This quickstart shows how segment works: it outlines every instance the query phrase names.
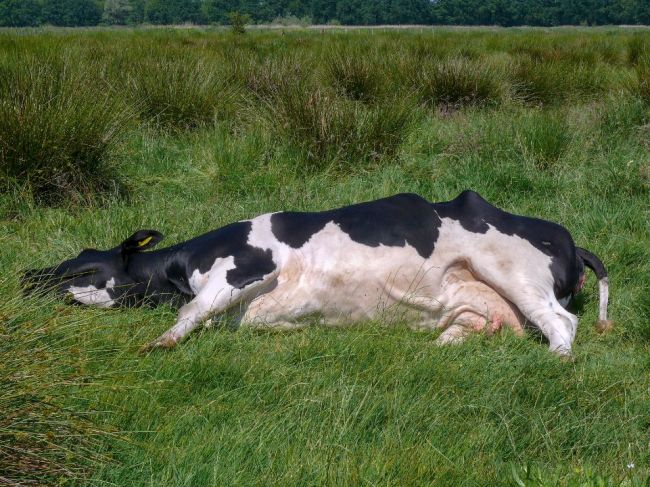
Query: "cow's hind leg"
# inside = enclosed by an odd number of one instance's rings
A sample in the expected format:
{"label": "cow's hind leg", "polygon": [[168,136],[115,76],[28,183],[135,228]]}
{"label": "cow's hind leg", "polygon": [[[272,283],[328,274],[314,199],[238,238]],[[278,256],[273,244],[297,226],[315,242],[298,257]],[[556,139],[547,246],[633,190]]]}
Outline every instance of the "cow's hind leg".
{"label": "cow's hind leg", "polygon": [[548,340],[550,351],[562,355],[570,355],[573,341],[576,333],[578,321],[577,317],[564,309],[554,296],[552,289],[547,291],[533,286],[523,286],[515,291],[503,292],[506,296],[519,310],[528,321],[537,326]]}
{"label": "cow's hind leg", "polygon": [[574,315],[564,309],[557,300],[553,297],[533,306],[529,304],[520,307],[521,312],[533,323],[540,329],[549,342],[549,350],[559,355],[566,356],[570,355],[578,324],[578,318]]}
{"label": "cow's hind leg", "polygon": [[458,344],[463,342],[471,332],[471,329],[463,325],[458,323],[454,323],[447,327],[437,339],[436,338],[435,344],[440,346],[454,344]]}
{"label": "cow's hind leg", "polygon": [[211,316],[222,312],[234,305],[260,292],[277,276],[277,272],[272,272],[266,275],[253,276],[239,287],[235,284],[229,282],[228,271],[236,269],[234,265],[228,265],[224,261],[224,265],[215,265],[211,271],[207,281],[195,297],[188,303],[181,307],[175,325],[155,340],[140,350],[144,352],[157,348],[172,348],[207,319]]}

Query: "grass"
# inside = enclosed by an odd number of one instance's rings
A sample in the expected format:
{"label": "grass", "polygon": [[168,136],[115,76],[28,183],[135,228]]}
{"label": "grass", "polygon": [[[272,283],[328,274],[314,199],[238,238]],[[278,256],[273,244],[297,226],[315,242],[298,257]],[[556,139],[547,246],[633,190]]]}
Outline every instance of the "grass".
{"label": "grass", "polygon": [[[645,92],[647,31],[593,29],[436,30],[429,32],[251,32],[242,38],[210,30],[4,31],[0,32],[0,111],[0,138],[4,189],[0,194],[0,268],[0,482],[76,485],[469,485],[556,486],[645,485],[649,475],[650,264],[648,210],[650,188],[649,99]],[[599,254],[610,270],[612,333],[597,335],[597,287],[591,274],[575,309],[581,320],[572,361],[559,361],[536,336],[474,336],[461,347],[434,348],[435,333],[419,333],[378,322],[342,329],[310,328],[294,333],[233,332],[218,326],[198,332],[173,352],[138,356],[138,348],[171,326],[176,314],[171,308],[103,310],[69,306],[46,298],[23,299],[17,277],[24,268],[54,264],[88,247],[110,248],[141,227],[159,229],[169,245],[238,219],[280,209],[323,209],[411,190],[437,202],[450,198],[470,187],[505,210],[555,220],[570,229],[577,243]],[[107,181],[124,181],[123,197],[104,186]],[[29,124],[17,115],[19,106],[31,106]],[[44,186],[32,184],[42,167]]]}

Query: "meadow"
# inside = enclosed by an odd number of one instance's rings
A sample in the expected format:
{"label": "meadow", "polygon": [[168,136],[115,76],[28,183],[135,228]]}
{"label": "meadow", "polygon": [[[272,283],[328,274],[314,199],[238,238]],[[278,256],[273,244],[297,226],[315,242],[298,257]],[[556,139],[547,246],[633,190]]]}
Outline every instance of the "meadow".
{"label": "meadow", "polygon": [[[207,29],[0,30],[0,484],[155,486],[240,485],[641,486],[650,481],[650,30],[613,28],[487,29],[256,31],[241,35]],[[468,187],[510,212],[546,218],[568,227],[577,243],[601,256],[610,273],[612,332],[596,334],[598,295],[593,274],[573,307],[581,319],[572,360],[559,360],[534,333],[520,339],[507,332],[491,338],[477,334],[461,346],[434,347],[436,335],[376,322],[347,328],[312,327],[292,333],[236,332],[218,324],[196,333],[173,352],[138,355],[138,349],[173,324],[173,308],[105,310],[72,306],[48,297],[23,298],[18,277],[23,269],[57,263],[87,248],[110,249],[139,228],[154,228],[166,235],[163,245],[178,242],[228,223],[278,209],[319,210],[410,190],[436,202],[450,199]]]}

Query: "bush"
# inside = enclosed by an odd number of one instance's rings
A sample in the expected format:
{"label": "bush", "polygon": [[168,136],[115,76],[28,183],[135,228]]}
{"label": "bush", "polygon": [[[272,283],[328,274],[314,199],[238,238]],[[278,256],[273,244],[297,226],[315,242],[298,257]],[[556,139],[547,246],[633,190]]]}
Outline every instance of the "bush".
{"label": "bush", "polygon": [[245,28],[251,21],[251,17],[247,14],[243,14],[237,11],[233,11],[228,14],[228,20],[233,32],[237,34],[243,34],[246,32]]}
{"label": "bush", "polygon": [[132,114],[107,86],[99,88],[91,75],[98,68],[68,58],[42,54],[37,57],[22,55],[17,59],[10,55],[0,65],[0,180],[5,190],[16,184],[27,187],[38,201],[45,203],[58,203],[71,199],[75,200],[92,198],[94,193],[110,191],[119,186],[117,174],[111,162],[111,153]]}

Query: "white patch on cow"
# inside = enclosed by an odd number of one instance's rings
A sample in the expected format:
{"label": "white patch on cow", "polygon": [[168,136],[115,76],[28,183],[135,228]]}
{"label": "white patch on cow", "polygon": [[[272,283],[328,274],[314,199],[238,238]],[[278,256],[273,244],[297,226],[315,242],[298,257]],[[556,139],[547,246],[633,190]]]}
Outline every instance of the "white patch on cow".
{"label": "white patch on cow", "polygon": [[98,307],[108,308],[114,305],[115,303],[111,297],[107,290],[112,289],[115,285],[115,279],[113,278],[107,281],[104,289],[99,289],[93,285],[83,286],[71,286],[68,290],[73,296],[74,299],[82,304],[100,306]]}
{"label": "white patch on cow", "polygon": [[599,289],[599,320],[603,321],[607,320],[608,294],[608,277],[604,277],[598,281]]}
{"label": "white patch on cow", "polygon": [[275,243],[279,243],[273,234],[271,221],[272,213],[268,213],[259,216],[251,220],[251,230],[248,236],[247,243],[252,246],[264,249],[270,248],[271,244]]}
{"label": "white patch on cow", "polygon": [[207,272],[203,273],[198,269],[194,270],[188,280],[189,285],[194,294],[197,295],[208,285],[212,288],[219,291],[226,289],[231,286],[227,283],[226,277],[227,271],[236,268],[233,255],[223,258],[217,258],[210,269]]}
{"label": "white patch on cow", "polygon": [[265,250],[270,249],[272,252],[272,259],[276,267],[276,269],[280,267],[291,252],[291,247],[277,240],[272,231],[272,227],[271,218],[274,213],[268,213],[259,216],[251,220],[252,227],[246,242],[250,245]]}

